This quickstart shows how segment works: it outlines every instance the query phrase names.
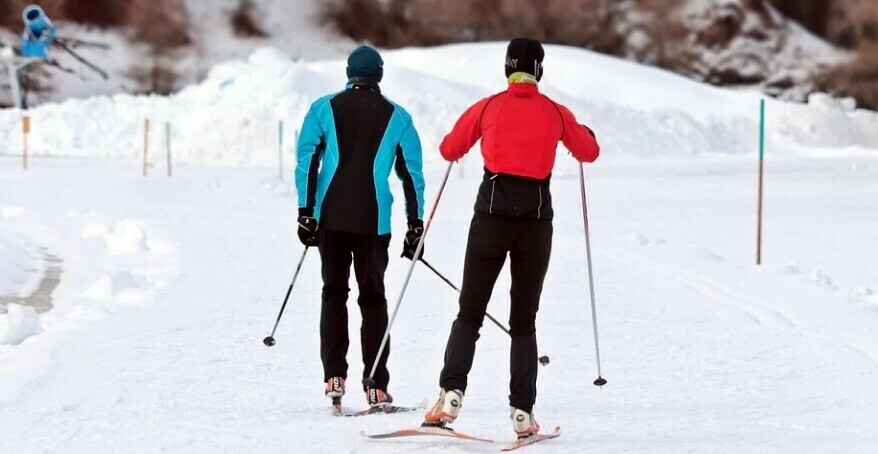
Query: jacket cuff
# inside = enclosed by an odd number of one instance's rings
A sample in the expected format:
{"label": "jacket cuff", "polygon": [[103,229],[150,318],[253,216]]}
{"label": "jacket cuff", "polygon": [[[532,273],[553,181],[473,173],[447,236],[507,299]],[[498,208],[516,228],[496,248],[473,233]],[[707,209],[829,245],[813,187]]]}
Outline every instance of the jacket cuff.
{"label": "jacket cuff", "polygon": [[314,209],[311,207],[300,207],[298,210],[298,215],[300,216],[313,217],[313,213]]}

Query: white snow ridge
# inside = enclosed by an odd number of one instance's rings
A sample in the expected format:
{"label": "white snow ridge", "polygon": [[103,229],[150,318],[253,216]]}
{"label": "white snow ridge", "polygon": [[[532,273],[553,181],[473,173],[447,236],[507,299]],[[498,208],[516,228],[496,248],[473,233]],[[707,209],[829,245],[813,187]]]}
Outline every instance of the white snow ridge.
{"label": "white snow ridge", "polygon": [[17,345],[22,343],[29,337],[41,332],[39,316],[34,308],[10,303],[7,307],[7,313],[0,315],[0,345]]}

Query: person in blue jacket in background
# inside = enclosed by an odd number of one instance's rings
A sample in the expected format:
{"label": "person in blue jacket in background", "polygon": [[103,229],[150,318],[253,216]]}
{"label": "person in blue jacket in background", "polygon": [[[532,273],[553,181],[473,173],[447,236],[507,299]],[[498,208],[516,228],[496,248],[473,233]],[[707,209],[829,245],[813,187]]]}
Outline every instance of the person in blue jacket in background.
{"label": "person in blue jacket in background", "polygon": [[[323,284],[320,326],[321,349],[326,395],[333,400],[333,405],[340,406],[347,376],[348,320],[346,304],[349,291],[348,282],[352,263],[359,287],[358,303],[362,315],[361,338],[364,378],[368,377],[388,324],[387,302],[385,296],[384,276],[388,261],[388,250],[391,234],[391,207],[393,199],[388,180],[392,169],[402,182],[408,227],[403,246],[403,256],[413,260],[423,233],[424,187],[421,143],[411,117],[405,110],[382,95],[379,85],[383,75],[383,60],[376,50],[368,46],[360,46],[349,55],[346,69],[348,80],[345,90],[319,99],[313,103],[304,119],[297,148],[298,237],[305,246],[320,248]],[[393,401],[388,392],[389,373],[386,366],[389,350],[388,345],[379,361],[372,388],[363,387],[370,407],[382,407]]]}
{"label": "person in blue jacket in background", "polygon": [[46,15],[40,6],[32,5],[27,7],[23,10],[22,17],[25,24],[25,28],[21,40],[21,55],[25,57],[36,58],[46,58],[48,55],[48,49],[56,38],[56,27]]}

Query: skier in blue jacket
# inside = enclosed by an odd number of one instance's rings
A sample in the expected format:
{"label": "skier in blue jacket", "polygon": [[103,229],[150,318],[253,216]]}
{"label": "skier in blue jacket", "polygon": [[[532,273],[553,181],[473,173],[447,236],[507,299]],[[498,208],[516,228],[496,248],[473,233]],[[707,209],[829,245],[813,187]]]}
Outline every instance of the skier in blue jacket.
{"label": "skier in blue jacket", "polygon": [[[340,407],[347,377],[348,321],[346,304],[349,291],[348,282],[352,263],[359,287],[358,304],[362,313],[361,342],[364,365],[363,376],[367,377],[378,352],[388,321],[384,282],[391,231],[391,207],[393,199],[388,181],[392,169],[402,182],[408,226],[402,255],[412,260],[423,233],[424,187],[421,144],[411,117],[405,110],[382,95],[379,85],[383,75],[383,60],[376,50],[368,46],[360,46],[349,55],[347,70],[348,81],[345,90],[321,98],[313,103],[304,120],[297,148],[298,236],[305,246],[318,246],[321,256],[323,285],[320,327],[321,355],[324,371],[325,393]],[[375,388],[364,388],[370,407],[381,407],[393,401],[387,390],[389,375],[386,364],[389,351],[387,347],[379,360],[374,378]]]}

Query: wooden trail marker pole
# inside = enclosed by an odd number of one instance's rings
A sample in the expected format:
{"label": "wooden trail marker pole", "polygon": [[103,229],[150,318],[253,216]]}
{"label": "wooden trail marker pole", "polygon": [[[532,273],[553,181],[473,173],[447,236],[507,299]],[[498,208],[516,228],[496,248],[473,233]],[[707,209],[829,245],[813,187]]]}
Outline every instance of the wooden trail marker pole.
{"label": "wooden trail marker pole", "polygon": [[144,124],[144,140],[143,153],[142,174],[145,178],[148,173],[148,165],[149,143],[149,134],[150,124],[149,119],[145,119]]}
{"label": "wooden trail marker pole", "polygon": [[284,179],[283,174],[283,134],[284,124],[283,120],[278,120],[278,153],[279,175],[279,179],[282,180]]}
{"label": "wooden trail marker pole", "polygon": [[756,247],[757,251],[756,260],[756,265],[761,265],[762,261],[762,245],[764,190],[764,163],[765,141],[765,99],[760,100],[760,122],[759,145],[758,189],[757,225],[757,243]]}
{"label": "wooden trail marker pole", "polygon": [[28,170],[28,136],[30,132],[30,118],[27,114],[22,117],[23,146],[23,170],[26,171]]}
{"label": "wooden trail marker pole", "polygon": [[168,177],[172,177],[172,163],[171,140],[171,127],[170,122],[165,122],[166,144],[167,166],[167,173]]}

